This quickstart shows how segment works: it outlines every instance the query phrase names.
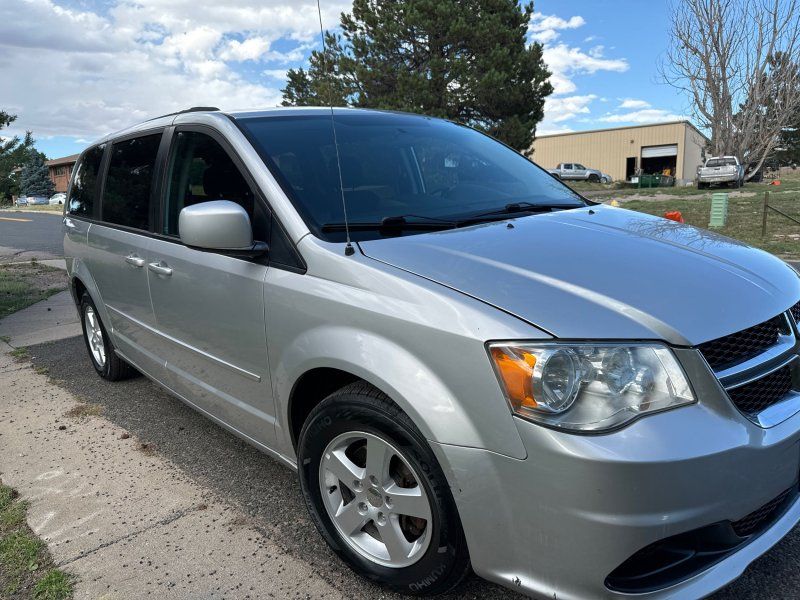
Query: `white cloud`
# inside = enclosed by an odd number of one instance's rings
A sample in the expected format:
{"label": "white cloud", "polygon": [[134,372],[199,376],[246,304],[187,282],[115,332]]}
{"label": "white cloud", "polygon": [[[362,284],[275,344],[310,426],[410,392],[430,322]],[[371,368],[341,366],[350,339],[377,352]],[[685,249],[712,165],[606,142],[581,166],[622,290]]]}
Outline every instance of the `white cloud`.
{"label": "white cloud", "polygon": [[553,15],[545,15],[541,13],[533,13],[528,30],[530,39],[543,43],[548,43],[554,40],[560,36],[559,30],[570,29],[575,29],[583,26],[586,22],[584,18],[580,16],[573,16],[566,20],[560,17]]}
{"label": "white cloud", "polygon": [[269,78],[282,82],[282,83],[286,81],[287,69],[269,69],[262,71],[262,75]]}
{"label": "white cloud", "polygon": [[594,94],[563,97],[557,96],[548,97],[545,102],[545,112],[548,116],[549,123],[560,123],[582,114],[590,114],[589,104],[598,97]]}
{"label": "white cloud", "polygon": [[243,61],[252,60],[257,60],[263,57],[269,50],[271,44],[269,39],[262,37],[251,37],[243,41],[233,40],[228,41],[226,47],[221,51],[220,56],[223,60]]}
{"label": "white cloud", "polygon": [[602,122],[613,123],[647,123],[684,120],[688,117],[672,113],[668,110],[648,108],[625,113],[609,114],[597,119]]}
{"label": "white cloud", "polygon": [[[576,94],[578,86],[575,80],[576,76],[594,74],[600,72],[625,72],[630,66],[624,58],[606,58],[604,45],[596,45],[587,50],[558,41],[562,31],[566,29],[575,29],[583,26],[587,23],[583,17],[577,16],[565,19],[556,16],[537,13],[533,16],[529,31],[530,38],[543,43],[543,58],[552,74],[550,80],[555,92],[545,101],[545,118],[536,130],[540,133],[563,132],[570,129],[563,123],[581,116],[580,121],[589,121],[591,103],[599,98],[594,94]],[[584,39],[585,43],[596,40],[596,36],[589,36]]]}
{"label": "white cloud", "polygon": [[643,100],[627,98],[628,99],[623,99],[619,107],[621,109],[643,109],[650,108],[651,104]]}
{"label": "white cloud", "polygon": [[[226,109],[280,104],[283,82],[277,78],[285,66],[301,63],[320,38],[316,0],[261,0],[257,4],[249,0],[116,0],[99,10],[68,8],[58,3],[64,0],[1,0],[0,5],[0,68],[3,84],[3,108],[20,116],[10,133],[21,133],[30,128],[40,138],[62,134],[88,140],[150,117],[194,105],[211,105]],[[326,0],[323,4],[323,27],[330,28],[336,26],[341,11],[350,9],[351,0]],[[256,83],[239,72],[245,61],[259,61],[270,76]],[[32,78],[31,73],[52,74]]]}

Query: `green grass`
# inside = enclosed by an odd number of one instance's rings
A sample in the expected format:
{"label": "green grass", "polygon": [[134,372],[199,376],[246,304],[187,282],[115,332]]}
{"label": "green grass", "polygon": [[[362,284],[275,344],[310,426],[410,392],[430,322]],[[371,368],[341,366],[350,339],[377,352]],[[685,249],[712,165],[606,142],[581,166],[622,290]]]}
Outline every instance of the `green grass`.
{"label": "green grass", "polygon": [[28,351],[26,347],[16,348],[8,353],[13,357],[17,359],[23,359],[28,357]]}
{"label": "green grass", "polygon": [[66,285],[66,278],[63,285],[53,285],[53,281],[62,271],[40,264],[35,260],[28,263],[4,265],[0,266],[0,319],[22,309],[47,298],[64,289]]}
{"label": "green grass", "polygon": [[33,596],[37,600],[63,600],[72,596],[73,585],[72,580],[67,574],[57,569],[51,569],[35,584]]}
{"label": "green grass", "polygon": [[67,600],[72,598],[73,590],[72,578],[55,567],[43,541],[36,537],[27,525],[26,519],[27,503],[17,498],[13,489],[0,483],[0,598],[11,600]]}
{"label": "green grass", "polygon": [[654,188],[649,189],[617,188],[611,185],[581,183],[569,185],[594,201],[607,202],[617,199],[623,208],[660,216],[669,211],[680,211],[686,223],[708,229],[712,194],[720,191],[729,193],[729,212],[726,226],[715,230],[722,234],[788,259],[800,260],[800,225],[774,212],[769,210],[767,233],[762,237],[763,202],[765,191],[770,193],[769,204],[796,219],[800,219],[800,176],[793,174],[782,179],[780,187],[761,183],[749,183],[739,190],[716,188],[709,190],[698,190],[694,187]]}

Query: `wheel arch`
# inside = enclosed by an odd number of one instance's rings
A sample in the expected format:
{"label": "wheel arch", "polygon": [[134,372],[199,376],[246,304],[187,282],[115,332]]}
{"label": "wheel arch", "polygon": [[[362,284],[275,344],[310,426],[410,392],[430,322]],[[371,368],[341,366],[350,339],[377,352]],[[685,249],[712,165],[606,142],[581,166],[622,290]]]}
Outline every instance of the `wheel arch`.
{"label": "wheel arch", "polygon": [[[330,326],[307,331],[282,349],[279,357],[272,358],[275,397],[280,422],[286,425],[285,450],[294,453],[297,436],[304,420],[316,404],[341,387],[358,380],[364,381],[384,394],[406,414],[427,440],[489,449],[522,459],[527,454],[509,412],[499,412],[493,424],[475,422],[481,416],[467,406],[428,365],[396,342],[373,333],[342,327]],[[491,404],[491,400],[477,391],[482,403]],[[316,349],[320,352],[309,356],[309,349]]]}
{"label": "wheel arch", "polygon": [[90,296],[104,325],[112,338],[114,334],[109,315],[101,296],[100,292],[85,263],[81,260],[75,259],[72,262],[69,272],[69,288],[77,308],[79,308],[82,296],[85,292]]}

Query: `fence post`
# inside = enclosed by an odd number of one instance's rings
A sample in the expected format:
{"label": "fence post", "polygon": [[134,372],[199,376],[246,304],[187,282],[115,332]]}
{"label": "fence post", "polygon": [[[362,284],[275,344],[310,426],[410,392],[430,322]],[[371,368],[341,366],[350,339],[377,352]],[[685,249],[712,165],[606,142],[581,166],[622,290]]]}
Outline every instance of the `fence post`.
{"label": "fence post", "polygon": [[763,204],[762,227],[762,237],[765,237],[767,233],[768,209],[769,209],[769,191],[765,191],[764,196]]}

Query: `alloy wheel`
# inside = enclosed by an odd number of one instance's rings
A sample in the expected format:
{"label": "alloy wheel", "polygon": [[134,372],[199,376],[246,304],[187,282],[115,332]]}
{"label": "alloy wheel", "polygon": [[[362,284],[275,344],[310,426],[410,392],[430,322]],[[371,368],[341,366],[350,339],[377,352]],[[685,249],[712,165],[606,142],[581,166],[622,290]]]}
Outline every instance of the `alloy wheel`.
{"label": "alloy wheel", "polygon": [[319,485],[328,515],[344,541],[360,555],[375,563],[392,568],[406,567],[418,561],[425,553],[431,541],[432,515],[430,501],[420,479],[406,458],[389,442],[373,434],[364,432],[347,432],[336,437],[328,445],[323,453],[319,468]]}
{"label": "alloy wheel", "polygon": [[105,346],[100,322],[92,306],[87,306],[84,311],[85,331],[89,346],[90,351],[96,363],[101,369],[105,366],[106,358]]}

